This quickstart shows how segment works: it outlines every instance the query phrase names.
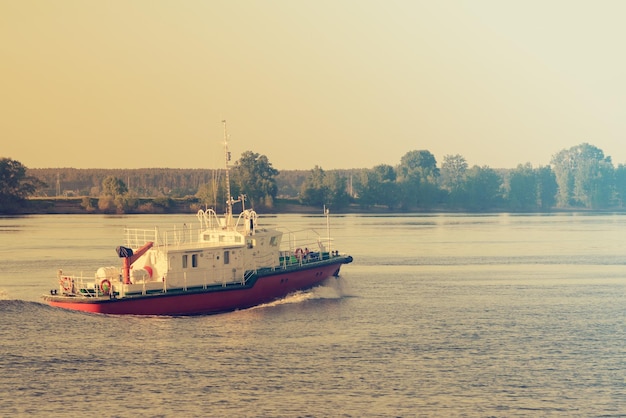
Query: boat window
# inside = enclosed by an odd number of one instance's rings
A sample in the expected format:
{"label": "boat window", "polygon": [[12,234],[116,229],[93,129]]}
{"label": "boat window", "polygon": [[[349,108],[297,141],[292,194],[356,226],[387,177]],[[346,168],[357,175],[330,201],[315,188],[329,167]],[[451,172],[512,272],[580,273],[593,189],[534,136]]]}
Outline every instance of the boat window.
{"label": "boat window", "polygon": [[272,236],[270,239],[270,245],[273,246],[277,246],[278,244],[278,240],[277,236]]}
{"label": "boat window", "polygon": [[229,255],[230,255],[229,251],[224,251],[224,265],[229,264]]}
{"label": "boat window", "polygon": [[247,247],[249,248],[253,248],[255,246],[256,242],[254,239],[247,239]]}
{"label": "boat window", "polygon": [[198,267],[198,254],[193,254],[192,257],[192,267],[194,268]]}
{"label": "boat window", "polygon": [[186,269],[188,266],[188,257],[187,255],[183,255],[182,258],[182,265],[183,269]]}

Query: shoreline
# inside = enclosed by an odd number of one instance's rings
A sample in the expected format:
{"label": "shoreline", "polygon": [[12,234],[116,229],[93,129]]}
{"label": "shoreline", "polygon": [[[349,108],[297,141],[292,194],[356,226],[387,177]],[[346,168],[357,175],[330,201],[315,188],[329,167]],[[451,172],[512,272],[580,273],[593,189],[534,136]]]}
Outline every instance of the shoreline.
{"label": "shoreline", "polygon": [[[89,197],[64,197],[62,198],[32,198],[27,200],[25,204],[12,213],[0,214],[1,216],[27,215],[86,214],[130,215],[137,214],[193,214],[202,209],[206,208],[196,198],[167,199],[167,204],[162,203],[162,198],[137,198],[138,206],[130,211],[99,210],[97,203],[99,198]],[[257,211],[268,214],[319,214],[323,212],[322,208],[304,205],[293,199],[277,199],[273,207],[259,207]],[[355,204],[340,210],[330,210],[334,213],[395,213],[385,208],[378,208],[364,209]],[[89,208],[85,207],[85,199],[89,199],[90,203]],[[225,209],[217,207],[215,211],[219,213]]]}
{"label": "shoreline", "polygon": [[[163,198],[137,198],[138,203],[137,207],[129,211],[99,210],[97,204],[99,198],[91,197],[63,197],[61,198],[32,198],[27,200],[25,205],[10,213],[4,213],[0,216],[49,215],[74,215],[78,214],[123,215],[148,214],[193,214],[206,207],[195,198],[167,199],[167,203],[163,203]],[[626,210],[621,208],[605,209],[567,208],[553,208],[541,211],[521,211],[517,212],[500,208],[484,211],[453,210],[448,208],[415,209],[410,211],[378,207],[364,208],[355,204],[339,209],[329,208],[332,214],[405,214],[418,213],[422,214],[437,213],[458,214],[471,213],[478,214],[511,213],[555,214],[562,213],[626,213]],[[257,212],[268,214],[322,214],[322,208],[304,205],[300,204],[296,199],[277,199],[272,207],[258,207]],[[85,199],[89,199],[90,205],[85,208]],[[224,209],[217,207],[216,212]]]}

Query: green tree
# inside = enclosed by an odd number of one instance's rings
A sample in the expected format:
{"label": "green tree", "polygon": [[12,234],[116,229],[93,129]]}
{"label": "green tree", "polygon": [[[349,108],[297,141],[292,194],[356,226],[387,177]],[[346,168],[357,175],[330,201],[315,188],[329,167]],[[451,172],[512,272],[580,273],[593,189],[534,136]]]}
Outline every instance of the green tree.
{"label": "green tree", "polygon": [[359,203],[365,207],[370,207],[374,205],[382,205],[386,206],[390,209],[396,207],[399,201],[398,185],[396,182],[397,177],[395,169],[391,165],[382,164],[370,169],[364,170],[361,172],[356,184],[356,189]]}
{"label": "green tree", "polygon": [[350,202],[350,197],[347,192],[347,180],[345,176],[340,175],[336,172],[328,172],[325,180],[326,188],[326,206],[337,209],[346,207]]}
{"label": "green tree", "polygon": [[599,160],[588,159],[580,162],[576,172],[574,186],[574,195],[577,201],[587,208],[598,209],[609,207],[611,204],[614,186],[614,169],[610,157]]}
{"label": "green tree", "polygon": [[326,202],[326,197],[327,193],[325,181],[326,173],[322,168],[316,165],[311,171],[309,177],[305,179],[301,187],[299,198],[300,202],[306,205],[317,206],[323,206]]}
{"label": "green tree", "polygon": [[104,195],[116,197],[116,196],[121,195],[128,192],[128,189],[125,183],[120,179],[114,176],[107,176],[102,182],[102,194]]}
{"label": "green tree", "polygon": [[577,146],[562,150],[553,156],[551,161],[558,186],[557,204],[562,207],[575,206],[581,206],[591,208],[598,208],[608,205],[612,194],[613,180],[612,172],[613,166],[610,157],[605,157],[602,150],[586,142]]}
{"label": "green tree", "polygon": [[512,171],[510,175],[509,184],[508,199],[510,208],[517,211],[528,210],[532,210],[536,209],[538,205],[537,186],[537,178],[536,173],[531,164],[528,163],[524,165],[520,164],[517,168]]}
{"label": "green tree", "polygon": [[244,192],[252,206],[259,205],[271,207],[276,196],[277,192],[276,176],[279,174],[278,170],[274,169],[266,156],[257,154],[246,150],[235,164],[233,171],[234,186],[232,190],[235,196]]}
{"label": "green tree", "polygon": [[301,186],[308,177],[310,170],[283,170],[276,176],[278,190],[277,195],[281,197],[298,197],[300,194]]}
{"label": "green tree", "polygon": [[399,184],[402,191],[402,203],[405,208],[409,208],[417,206],[426,207],[432,206],[437,200],[439,190],[437,185],[439,174],[439,170],[436,165],[436,160],[433,154],[426,150],[420,150],[418,151],[410,151],[403,156],[397,171]]}
{"label": "green tree", "polygon": [[26,199],[40,188],[47,186],[37,178],[26,175],[26,168],[21,162],[7,158],[0,158],[0,213],[10,213],[16,211],[19,207],[23,205]]}
{"label": "green tree", "polygon": [[555,206],[558,187],[555,175],[550,166],[542,166],[537,169],[537,183],[539,203],[540,209],[546,210]]}
{"label": "green tree", "polygon": [[468,168],[468,164],[464,157],[458,154],[454,155],[447,155],[445,156],[441,167],[439,180],[443,189],[448,195],[448,202],[453,207],[459,206],[464,198],[464,185]]}
{"label": "green tree", "polygon": [[614,179],[615,183],[615,197],[619,206],[623,208],[626,204],[626,165],[622,164],[619,164],[615,171]]}
{"label": "green tree", "polygon": [[98,202],[98,207],[102,212],[109,213],[115,212],[118,213],[125,213],[133,209],[137,206],[137,199],[131,196],[125,183],[120,179],[114,176],[107,176],[102,182],[102,194]]}
{"label": "green tree", "polygon": [[468,170],[465,182],[464,189],[466,195],[465,206],[468,210],[478,211],[496,208],[501,203],[502,197],[501,193],[502,179],[496,171],[486,166],[481,167],[474,166]]}
{"label": "green tree", "polygon": [[346,186],[347,182],[344,176],[340,176],[336,173],[326,173],[320,166],[315,166],[308,177],[301,186],[300,197],[300,201],[304,204],[314,206],[325,206],[337,208],[345,207],[349,202],[349,197],[346,191]]}
{"label": "green tree", "polygon": [[459,190],[462,187],[465,177],[466,172],[468,168],[468,164],[464,157],[458,154],[454,155],[445,155],[440,172],[440,182],[443,188],[449,191]]}

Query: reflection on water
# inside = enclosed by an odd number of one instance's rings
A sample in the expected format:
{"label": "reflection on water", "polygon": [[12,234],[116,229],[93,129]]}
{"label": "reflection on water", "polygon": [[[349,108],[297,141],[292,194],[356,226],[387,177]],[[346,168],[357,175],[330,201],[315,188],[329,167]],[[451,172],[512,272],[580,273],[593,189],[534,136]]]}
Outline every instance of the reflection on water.
{"label": "reflection on water", "polygon": [[[6,415],[73,416],[433,416],[456,415],[481,416],[619,416],[626,413],[624,306],[626,302],[626,216],[616,214],[514,215],[432,215],[420,216],[339,216],[331,218],[335,248],[353,254],[355,262],[343,267],[341,278],[322,287],[256,308],[221,315],[180,318],[108,317],[53,309],[38,303],[39,295],[55,285],[56,268],[88,271],[118,262],[113,248],[120,244],[123,226],[151,227],[157,220],[171,226],[189,222],[188,216],[52,216],[0,218],[0,340],[0,393],[0,409]],[[325,234],[323,216],[277,215],[268,221],[295,229],[313,226]]]}

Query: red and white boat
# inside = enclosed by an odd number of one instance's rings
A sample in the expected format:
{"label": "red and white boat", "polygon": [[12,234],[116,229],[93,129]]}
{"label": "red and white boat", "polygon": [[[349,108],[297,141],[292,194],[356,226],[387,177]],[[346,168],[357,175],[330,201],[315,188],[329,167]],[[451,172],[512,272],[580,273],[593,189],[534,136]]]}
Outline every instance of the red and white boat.
{"label": "red and white boat", "polygon": [[168,231],[137,229],[125,229],[125,245],[116,248],[122,263],[121,267],[101,267],[90,277],[70,275],[58,270],[59,287],[43,297],[49,305],[66,309],[105,314],[158,315],[192,315],[216,313],[247,308],[279,299],[293,292],[313,287],[334,276],[338,276],[341,265],[352,262],[352,257],[332,248],[329,232],[320,235],[314,231],[290,231],[277,228],[263,228],[259,226],[257,212],[246,208],[235,218],[232,212],[233,199],[227,186],[227,211],[222,219],[211,208],[197,212],[198,225]]}

